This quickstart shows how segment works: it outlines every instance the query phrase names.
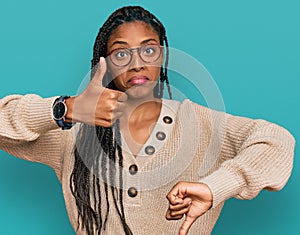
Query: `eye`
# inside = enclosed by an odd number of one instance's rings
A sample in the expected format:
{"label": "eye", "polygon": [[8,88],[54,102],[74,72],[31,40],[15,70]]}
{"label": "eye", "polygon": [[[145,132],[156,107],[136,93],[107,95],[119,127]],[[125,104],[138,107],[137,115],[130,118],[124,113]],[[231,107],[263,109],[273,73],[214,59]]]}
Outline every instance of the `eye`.
{"label": "eye", "polygon": [[152,48],[148,48],[145,50],[145,54],[150,54],[154,53],[154,49]]}
{"label": "eye", "polygon": [[143,50],[144,55],[148,56],[152,56],[152,55],[156,54],[157,48],[157,46],[153,46],[149,45],[145,47],[144,52]]}
{"label": "eye", "polygon": [[112,53],[112,54],[115,59],[120,60],[127,58],[129,56],[129,52],[128,52],[124,49],[119,49],[115,51]]}

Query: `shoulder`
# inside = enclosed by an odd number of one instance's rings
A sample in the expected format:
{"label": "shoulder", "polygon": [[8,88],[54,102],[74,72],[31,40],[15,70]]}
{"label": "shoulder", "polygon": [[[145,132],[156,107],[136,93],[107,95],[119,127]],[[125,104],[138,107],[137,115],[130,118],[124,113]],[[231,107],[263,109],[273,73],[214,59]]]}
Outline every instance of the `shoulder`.
{"label": "shoulder", "polygon": [[224,111],[226,110],[221,111],[215,110],[211,108],[195,103],[187,99],[180,103],[178,110],[178,119],[181,120],[186,119],[190,122],[197,122],[200,126],[201,129],[206,128],[213,130],[218,130],[218,132],[231,136],[243,136],[248,135],[255,132],[259,132],[259,133],[263,130],[270,130],[275,133],[276,132],[286,132],[286,130],[277,124],[268,121],[263,119],[255,119],[247,117],[229,114]]}
{"label": "shoulder", "polygon": [[188,99],[186,99],[181,102],[180,103],[178,110],[178,114],[179,118],[184,119],[182,118],[187,118],[191,121],[195,122],[202,123],[202,125],[214,125],[215,122],[219,123],[221,121],[225,122],[227,117],[227,114],[223,111],[218,111],[213,109],[194,102]]}

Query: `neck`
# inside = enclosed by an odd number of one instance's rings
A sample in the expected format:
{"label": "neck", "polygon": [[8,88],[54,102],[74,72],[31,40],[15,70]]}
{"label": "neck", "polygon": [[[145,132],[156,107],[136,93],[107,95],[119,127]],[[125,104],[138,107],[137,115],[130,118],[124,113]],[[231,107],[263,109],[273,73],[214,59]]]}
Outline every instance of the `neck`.
{"label": "neck", "polygon": [[120,128],[123,135],[133,155],[136,155],[139,151],[144,143],[146,142],[150,135],[159,117],[161,109],[162,103],[160,99],[155,98],[151,99],[135,99],[134,101],[129,99],[126,103],[126,107],[124,112],[120,119]]}
{"label": "neck", "polygon": [[153,117],[157,117],[158,114],[159,116],[161,105],[161,99],[152,97],[146,97],[148,98],[134,99],[128,99],[126,102],[126,108],[125,108],[123,116],[125,120],[130,121],[134,120],[135,121],[143,120],[148,119],[152,119]]}

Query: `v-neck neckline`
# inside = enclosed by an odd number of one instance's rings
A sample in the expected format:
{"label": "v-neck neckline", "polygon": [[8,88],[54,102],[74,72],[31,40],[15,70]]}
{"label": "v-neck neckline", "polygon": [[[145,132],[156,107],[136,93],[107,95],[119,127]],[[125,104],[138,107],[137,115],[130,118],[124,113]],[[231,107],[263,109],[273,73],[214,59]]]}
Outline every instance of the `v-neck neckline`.
{"label": "v-neck neckline", "polygon": [[156,154],[162,147],[164,143],[167,139],[170,132],[174,124],[175,119],[176,115],[179,105],[178,101],[162,99],[162,103],[160,113],[158,119],[149,136],[145,143],[143,144],[138,153],[134,155],[128,145],[121,131],[122,151],[128,154],[137,159],[146,157],[150,157]]}

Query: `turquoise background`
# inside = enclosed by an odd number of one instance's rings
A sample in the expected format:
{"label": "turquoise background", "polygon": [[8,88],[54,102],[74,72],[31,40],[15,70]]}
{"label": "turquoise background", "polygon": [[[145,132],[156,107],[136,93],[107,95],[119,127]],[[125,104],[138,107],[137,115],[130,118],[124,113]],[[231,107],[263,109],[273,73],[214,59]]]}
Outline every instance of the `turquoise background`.
{"label": "turquoise background", "polygon": [[[300,3],[296,0],[275,1],[265,0],[240,1],[236,0],[218,1],[173,1],[169,0],[159,1],[108,1],[94,0],[90,1],[66,0],[41,1],[37,0],[1,0],[0,5],[0,96],[16,93],[22,94],[36,93],[44,97],[63,94],[75,94],[82,79],[89,70],[93,43],[99,27],[113,10],[124,5],[142,5],[157,15],[166,26],[170,45],[191,55],[204,64],[219,86],[228,113],[255,118],[263,118],[281,125],[288,129],[296,139],[300,139],[300,111],[299,107],[300,63]],[[49,167],[11,157],[0,151],[0,234],[7,235],[23,234],[40,235],[63,235],[74,234],[67,217],[61,191],[61,187],[54,173]],[[295,235],[300,233],[300,173],[299,148],[296,147],[294,171],[284,190],[275,193],[263,192],[253,201],[240,201],[232,198],[227,202],[214,230],[213,234],[247,235],[260,234],[280,235],[284,234]],[[190,94],[191,100],[202,102]],[[187,88],[182,87],[183,91],[189,92]]]}

